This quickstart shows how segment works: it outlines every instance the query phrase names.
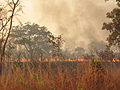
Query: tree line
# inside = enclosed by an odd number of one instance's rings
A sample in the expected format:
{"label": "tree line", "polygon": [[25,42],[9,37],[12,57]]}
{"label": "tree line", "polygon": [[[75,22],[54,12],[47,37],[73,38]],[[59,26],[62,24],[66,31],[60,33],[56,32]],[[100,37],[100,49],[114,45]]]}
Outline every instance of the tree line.
{"label": "tree line", "polygon": [[88,46],[88,52],[83,48],[79,47],[75,48],[76,49],[72,52],[67,51],[69,50],[62,50],[62,46],[64,42],[64,40],[62,37],[62,35],[55,36],[46,28],[48,27],[37,25],[39,24],[31,23],[27,22],[29,23],[22,24],[15,26],[13,24],[13,20],[16,15],[19,15],[19,12],[22,10],[20,0],[8,0],[8,1],[4,3],[5,4],[0,3],[0,58],[1,62],[7,60],[15,60],[19,61],[22,58],[28,59],[32,61],[35,61],[40,59],[43,60],[46,58],[57,58],[61,59],[72,58],[91,58],[95,56],[105,60],[116,58],[114,57],[120,58],[120,14],[120,0],[116,0],[117,7],[112,10],[111,12],[107,12],[106,17],[111,21],[103,23],[102,31],[103,30],[105,30],[109,32],[109,36],[107,38],[108,43],[106,45],[105,43],[96,41],[97,42],[91,42]]}

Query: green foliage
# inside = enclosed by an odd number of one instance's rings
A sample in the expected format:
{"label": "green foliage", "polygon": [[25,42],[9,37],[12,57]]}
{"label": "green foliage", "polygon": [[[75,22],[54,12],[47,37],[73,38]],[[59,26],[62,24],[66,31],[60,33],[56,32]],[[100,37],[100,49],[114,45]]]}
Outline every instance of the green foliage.
{"label": "green foliage", "polygon": [[34,75],[33,78],[33,79],[39,83],[39,84],[44,85],[44,81],[42,79],[42,77],[41,77],[37,75],[38,76]]}
{"label": "green foliage", "polygon": [[51,90],[55,90],[53,87]]}
{"label": "green foliage", "polygon": [[[10,36],[10,40],[13,41],[14,45],[16,46],[20,46],[18,47],[20,48],[16,50],[19,51],[25,52],[23,53],[24,57],[26,57],[31,60],[36,59],[36,60],[43,57],[47,57],[52,55],[55,48],[56,50],[56,47],[52,44],[55,43],[55,46],[57,42],[54,36],[51,32],[47,30],[47,28],[43,26],[44,27],[41,27],[37,24],[32,24],[26,23],[28,24],[13,27],[13,28],[12,32]],[[50,41],[51,39],[51,43]],[[17,47],[15,47],[17,48],[19,48]]]}
{"label": "green foliage", "polygon": [[96,63],[100,62],[100,59],[99,58],[94,56],[93,58],[92,56],[92,60],[94,61],[91,62]]}
{"label": "green foliage", "polygon": [[110,21],[111,22],[105,23],[103,23],[103,28],[101,29],[106,30],[110,32],[109,38],[108,36],[107,41],[109,42],[109,46],[116,46],[120,47],[120,0],[116,0],[117,4],[117,7],[115,8],[110,12],[109,11],[106,15],[108,19],[109,17]]}

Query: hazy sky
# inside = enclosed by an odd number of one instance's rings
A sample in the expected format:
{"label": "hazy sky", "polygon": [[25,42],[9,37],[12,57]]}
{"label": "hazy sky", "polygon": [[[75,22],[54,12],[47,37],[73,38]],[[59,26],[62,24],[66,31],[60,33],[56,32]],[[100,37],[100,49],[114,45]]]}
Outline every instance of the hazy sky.
{"label": "hazy sky", "polygon": [[99,40],[105,40],[105,38],[106,32],[105,32],[101,30],[103,22],[104,22],[106,18],[105,17],[106,12],[112,9],[113,7],[113,3],[111,2],[106,2],[103,0],[25,0],[24,3],[24,11],[25,17],[23,18],[27,21],[35,22],[40,24],[41,26],[45,25],[51,32],[57,35],[62,34],[67,44],[66,43],[66,47],[73,48],[78,46],[85,47],[92,41]]}

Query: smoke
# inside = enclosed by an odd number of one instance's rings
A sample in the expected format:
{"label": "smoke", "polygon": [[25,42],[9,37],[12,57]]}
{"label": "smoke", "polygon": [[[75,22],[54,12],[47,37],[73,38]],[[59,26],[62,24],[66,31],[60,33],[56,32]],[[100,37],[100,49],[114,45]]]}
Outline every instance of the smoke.
{"label": "smoke", "polygon": [[49,30],[53,32],[55,34],[60,35],[58,34],[63,34],[63,36],[66,42],[65,43],[65,47],[68,48],[73,48],[77,47],[77,46],[86,48],[89,43],[93,41],[98,41],[105,40],[107,33],[107,32],[101,30],[103,22],[104,22],[106,18],[105,15],[109,8],[110,9],[111,9],[112,5],[109,7],[110,3],[105,3],[105,1],[103,0],[35,0],[33,1],[31,0],[32,3],[34,3],[34,9],[33,9],[35,13],[34,14],[36,18],[37,16],[37,22],[38,22],[42,25],[43,25],[47,26]]}

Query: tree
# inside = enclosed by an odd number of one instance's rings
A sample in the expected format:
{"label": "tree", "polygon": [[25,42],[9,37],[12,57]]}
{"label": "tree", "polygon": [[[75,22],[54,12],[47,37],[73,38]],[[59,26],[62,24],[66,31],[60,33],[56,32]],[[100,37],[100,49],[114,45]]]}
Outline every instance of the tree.
{"label": "tree", "polygon": [[75,47],[74,55],[78,58],[83,58],[83,57],[85,54],[85,49],[81,47],[77,47],[76,49]]}
{"label": "tree", "polygon": [[120,48],[120,0],[116,0],[117,4],[117,7],[115,8],[110,12],[109,11],[106,15],[108,19],[109,17],[110,21],[111,22],[103,23],[103,25],[102,29],[105,30],[109,31],[110,34],[108,38],[107,39],[108,42],[110,47],[112,46],[116,46]]}
{"label": "tree", "polygon": [[13,19],[14,17],[21,8],[17,8],[20,6],[20,0],[7,0],[9,1],[5,2],[5,5],[2,5],[0,9],[0,14],[1,12],[0,19],[0,58],[1,62],[2,62],[5,56],[5,52],[6,46],[8,40],[12,29],[13,23]]}
{"label": "tree", "polygon": [[106,44],[104,42],[100,41],[94,41],[89,44],[88,45],[89,52],[94,55],[95,55],[99,52],[104,51],[106,48]]}
{"label": "tree", "polygon": [[[50,31],[49,32],[45,26],[40,27],[38,24],[34,24],[26,23],[27,24],[23,25],[14,26],[10,36],[10,41],[13,41],[14,45],[11,46],[18,46],[16,47],[15,47],[17,52],[19,52],[17,51],[24,53],[21,55],[25,58],[29,59],[33,61],[33,60],[37,60],[41,58],[42,61],[42,58],[46,58],[53,55],[54,51],[54,50],[58,49],[56,50],[60,49],[60,47],[62,47],[57,44],[60,44],[61,45],[60,42],[58,43],[58,39],[56,39]],[[60,46],[58,47],[56,46]]]}
{"label": "tree", "polygon": [[98,55],[100,59],[105,60],[113,60],[113,58],[115,58],[114,52],[109,48],[109,47],[108,45],[104,51],[101,51],[96,54]]}
{"label": "tree", "polygon": [[49,40],[50,44],[51,42],[53,47],[54,45],[54,50],[53,51],[54,53],[52,57],[55,58],[60,59],[64,59],[64,55],[63,57],[61,46],[62,47],[64,41],[62,37],[62,35],[60,35],[56,37],[52,36],[50,36]]}

